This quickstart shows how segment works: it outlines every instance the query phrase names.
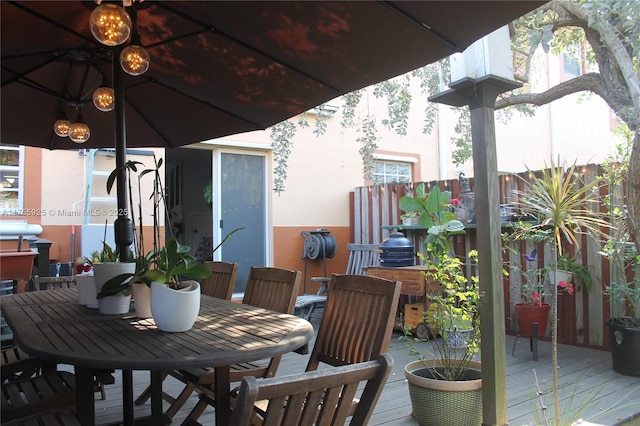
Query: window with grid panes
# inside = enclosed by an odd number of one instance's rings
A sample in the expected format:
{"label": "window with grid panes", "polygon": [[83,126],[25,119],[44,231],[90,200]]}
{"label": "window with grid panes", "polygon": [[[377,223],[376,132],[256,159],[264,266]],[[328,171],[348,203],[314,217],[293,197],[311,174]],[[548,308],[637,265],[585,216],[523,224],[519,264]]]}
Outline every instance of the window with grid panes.
{"label": "window with grid panes", "polygon": [[7,214],[19,214],[19,210],[22,208],[23,174],[22,166],[24,155],[24,148],[16,145],[0,145],[0,212]]}
{"label": "window with grid panes", "polygon": [[411,182],[412,178],[412,172],[411,163],[403,162],[374,160],[373,180],[373,184],[400,183]]}

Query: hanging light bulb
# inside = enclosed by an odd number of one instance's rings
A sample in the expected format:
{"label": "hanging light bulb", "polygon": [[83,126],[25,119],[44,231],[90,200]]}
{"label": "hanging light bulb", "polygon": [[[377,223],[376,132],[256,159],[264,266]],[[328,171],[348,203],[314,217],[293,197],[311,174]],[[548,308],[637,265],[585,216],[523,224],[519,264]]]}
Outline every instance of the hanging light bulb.
{"label": "hanging light bulb", "polygon": [[101,43],[108,46],[117,46],[122,44],[130,37],[132,25],[131,19],[125,10],[120,6],[110,3],[106,3],[97,7],[90,15],[90,29],[95,38]]}
{"label": "hanging light bulb", "polygon": [[60,111],[60,119],[55,122],[53,128],[56,135],[60,137],[65,137],[69,136],[69,134],[71,123],[67,118],[66,114],[61,106]]}
{"label": "hanging light bulb", "polygon": [[69,131],[69,136],[72,141],[76,143],[83,143],[87,141],[90,137],[90,130],[88,125],[83,122],[83,116],[80,110],[77,117],[76,122],[71,125]]}
{"label": "hanging light bulb", "polygon": [[148,70],[150,63],[150,57],[147,51],[141,46],[133,44],[123,49],[120,55],[120,64],[125,72],[133,76],[138,76],[143,74]]}
{"label": "hanging light bulb", "polygon": [[114,109],[115,105],[115,95],[114,90],[110,87],[103,85],[95,90],[93,94],[93,103],[97,109],[104,112],[108,112]]}

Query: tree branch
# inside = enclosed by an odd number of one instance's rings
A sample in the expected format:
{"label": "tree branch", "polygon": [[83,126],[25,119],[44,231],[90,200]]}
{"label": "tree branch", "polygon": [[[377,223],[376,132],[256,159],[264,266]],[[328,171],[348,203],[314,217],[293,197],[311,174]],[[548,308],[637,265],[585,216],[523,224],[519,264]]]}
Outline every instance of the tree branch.
{"label": "tree branch", "polygon": [[524,93],[512,95],[498,100],[495,105],[495,109],[502,109],[509,106],[524,104],[532,104],[538,106],[544,105],[568,95],[584,91],[590,91],[600,96],[606,100],[606,93],[599,73],[589,73],[558,84],[541,93]]}

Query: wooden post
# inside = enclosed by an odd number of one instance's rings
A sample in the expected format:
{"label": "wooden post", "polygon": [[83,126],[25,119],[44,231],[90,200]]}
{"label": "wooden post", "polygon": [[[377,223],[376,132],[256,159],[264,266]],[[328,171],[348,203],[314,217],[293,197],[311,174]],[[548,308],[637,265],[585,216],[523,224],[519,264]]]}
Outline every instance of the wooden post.
{"label": "wooden post", "polygon": [[451,89],[428,99],[428,100],[455,106],[469,105],[471,117],[477,238],[479,287],[481,294],[480,317],[483,393],[483,425],[507,425],[506,364],[506,350],[504,316],[504,293],[502,279],[502,251],[499,206],[500,200],[497,167],[494,115],[495,100],[498,94],[517,88],[520,84],[504,78],[489,75],[478,79],[466,78],[450,85]]}

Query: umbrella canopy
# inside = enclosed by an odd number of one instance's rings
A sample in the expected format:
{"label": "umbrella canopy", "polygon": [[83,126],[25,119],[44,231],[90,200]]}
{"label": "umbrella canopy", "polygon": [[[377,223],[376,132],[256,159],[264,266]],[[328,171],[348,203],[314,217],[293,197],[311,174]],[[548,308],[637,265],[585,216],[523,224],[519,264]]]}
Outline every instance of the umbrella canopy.
{"label": "umbrella canopy", "polygon": [[[128,147],[176,147],[237,133],[265,128],[343,94],[409,71],[465,49],[475,40],[544,3],[540,1],[364,1],[234,2],[212,1],[135,1],[138,33],[151,58],[151,68],[141,77],[124,76],[126,143]],[[111,58],[117,56],[115,49],[103,46],[94,39],[89,28],[89,16],[96,3],[76,1],[1,1],[1,142],[7,144],[19,144],[54,149],[113,147],[117,111],[100,112],[91,104],[92,91],[112,75]],[[63,110],[73,123],[79,110],[91,130],[90,140],[81,146],[54,134],[53,125]]]}

